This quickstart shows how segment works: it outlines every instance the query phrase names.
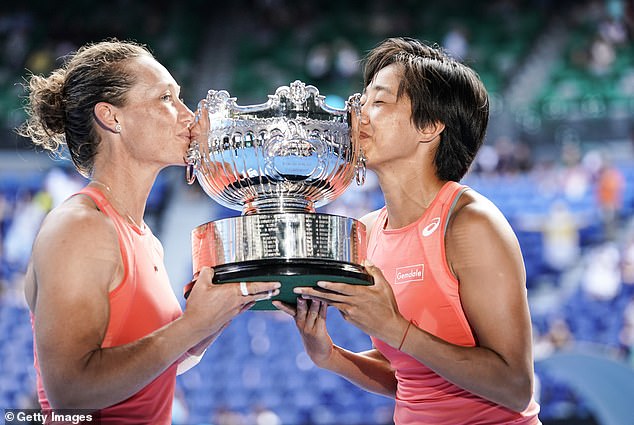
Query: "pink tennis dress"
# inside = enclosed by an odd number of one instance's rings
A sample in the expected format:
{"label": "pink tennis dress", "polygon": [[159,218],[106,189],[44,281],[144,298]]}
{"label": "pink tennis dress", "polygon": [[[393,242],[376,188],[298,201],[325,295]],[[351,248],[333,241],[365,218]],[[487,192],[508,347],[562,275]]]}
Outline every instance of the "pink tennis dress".
{"label": "pink tennis dress", "polygon": [[[468,188],[455,182],[447,182],[427,210],[416,222],[399,229],[386,229],[387,213],[385,207],[381,212],[369,236],[368,257],[382,271],[393,290],[401,313],[406,319],[415,321],[420,328],[448,342],[463,346],[475,346],[475,339],[461,305],[459,293],[459,283],[448,268],[445,254],[444,235],[449,216],[460,195]],[[541,424],[538,418],[539,406],[533,399],[524,412],[518,413],[480,397],[449,382],[412,357],[384,343],[380,340],[372,338],[374,345],[390,362],[395,371],[398,384],[397,388],[394,420],[397,425],[526,424]]]}
{"label": "pink tennis dress", "polygon": [[[170,285],[168,277],[163,265],[163,250],[160,243],[148,228],[141,229],[129,223],[112,208],[101,192],[91,187],[86,187],[80,192],[90,197],[101,211],[112,219],[119,237],[119,243],[124,266],[124,276],[121,282],[109,295],[109,322],[101,347],[106,348],[127,344],[143,337],[171,322],[182,314],[180,306]],[[99,411],[99,424],[160,424],[167,425],[171,424],[171,415],[177,365],[175,362],[153,381],[128,399]],[[35,356],[38,394],[43,411],[47,411],[51,409],[42,383],[37,356]]]}

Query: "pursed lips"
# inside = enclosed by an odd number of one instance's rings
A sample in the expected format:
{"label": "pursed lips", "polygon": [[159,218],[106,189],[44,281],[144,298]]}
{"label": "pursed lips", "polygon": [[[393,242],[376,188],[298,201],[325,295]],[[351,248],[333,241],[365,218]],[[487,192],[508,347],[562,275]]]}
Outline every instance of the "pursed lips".
{"label": "pursed lips", "polygon": [[371,138],[371,136],[367,133],[363,131],[360,131],[359,134],[359,141],[364,142],[366,142],[370,140]]}
{"label": "pursed lips", "polygon": [[180,138],[184,139],[186,142],[187,146],[189,146],[189,145],[193,139],[194,138],[192,134],[190,134],[189,129],[188,131],[177,134],[177,137]]}

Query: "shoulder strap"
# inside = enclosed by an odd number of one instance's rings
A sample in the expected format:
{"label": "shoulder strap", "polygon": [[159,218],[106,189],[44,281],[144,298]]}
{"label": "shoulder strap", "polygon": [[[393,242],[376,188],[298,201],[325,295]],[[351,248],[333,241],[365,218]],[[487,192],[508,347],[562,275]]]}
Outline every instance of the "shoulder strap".
{"label": "shoulder strap", "polygon": [[99,210],[103,211],[110,216],[110,211],[105,211],[110,209],[110,204],[102,193],[97,189],[93,187],[89,186],[85,186],[84,188],[80,190],[77,194],[82,194],[88,196],[95,203]]}
{"label": "shoulder strap", "polygon": [[380,231],[383,227],[384,229],[387,218],[387,211],[386,207],[383,207],[376,218],[368,236],[368,247],[373,246]]}
{"label": "shoulder strap", "polygon": [[467,186],[456,183],[452,192],[448,199],[453,198],[447,214],[447,217],[443,231],[444,235],[446,232],[450,217],[461,196],[468,190],[471,189]]}

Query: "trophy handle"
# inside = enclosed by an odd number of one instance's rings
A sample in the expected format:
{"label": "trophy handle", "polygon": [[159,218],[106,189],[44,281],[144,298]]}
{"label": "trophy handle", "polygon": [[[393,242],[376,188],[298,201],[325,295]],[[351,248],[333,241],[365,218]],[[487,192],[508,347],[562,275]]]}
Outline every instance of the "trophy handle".
{"label": "trophy handle", "polygon": [[[193,123],[190,129],[190,135],[193,127],[195,129],[193,135],[195,136],[207,138],[209,133],[209,127],[208,112],[212,105],[209,99],[202,99],[198,104]],[[196,172],[200,166],[202,157],[198,140],[191,140],[185,159],[187,165],[186,170],[186,182],[190,185],[192,185],[196,177]],[[207,97],[211,97],[218,92],[210,90]],[[220,95],[226,93],[228,98],[228,93],[224,92],[220,92]]]}
{"label": "trophy handle", "polygon": [[192,164],[187,164],[186,173],[186,181],[188,185],[192,185],[193,184],[195,180],[195,176],[194,165]]}
{"label": "trophy handle", "polygon": [[366,178],[366,159],[362,149],[360,149],[359,156],[357,163],[355,166],[355,180],[358,186],[362,186],[365,182]]}
{"label": "trophy handle", "polygon": [[198,168],[200,164],[201,156],[199,150],[199,146],[198,141],[193,140],[191,145],[187,152],[185,160],[187,165],[186,168],[186,182],[191,186],[195,180],[196,176],[195,172]]}
{"label": "trophy handle", "polygon": [[355,180],[358,186],[362,186],[364,184],[366,177],[366,159],[362,149],[359,145],[358,135],[359,133],[359,123],[361,112],[361,93],[356,93],[348,97],[346,104],[346,108],[351,129],[350,130],[353,149],[358,145],[359,155],[355,166]]}

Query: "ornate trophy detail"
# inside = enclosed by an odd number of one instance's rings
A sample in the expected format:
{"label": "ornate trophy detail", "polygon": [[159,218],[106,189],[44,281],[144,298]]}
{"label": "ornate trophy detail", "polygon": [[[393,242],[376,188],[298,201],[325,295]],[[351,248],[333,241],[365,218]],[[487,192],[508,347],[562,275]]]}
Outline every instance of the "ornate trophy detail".
{"label": "ornate trophy detail", "polygon": [[[314,86],[296,80],[289,86],[282,86],[263,104],[241,106],[225,91],[210,90],[205,101],[199,106],[198,117],[205,127],[208,119],[207,140],[192,141],[187,156],[187,180],[191,185],[196,178],[206,194],[221,205],[242,212],[240,216],[205,223],[192,231],[192,246],[194,274],[204,266],[214,267],[216,282],[261,281],[282,281],[281,294],[275,298],[290,303],[295,303],[294,287],[314,285],[318,280],[330,280],[358,284],[372,284],[372,279],[360,265],[366,257],[366,239],[365,226],[352,218],[316,213],[314,209],[333,201],[346,190],[354,179],[362,185],[365,175],[365,162],[357,140],[355,128],[360,110],[360,95],[351,96],[344,109],[329,107]],[[254,309],[272,309],[270,302],[260,301]]]}

